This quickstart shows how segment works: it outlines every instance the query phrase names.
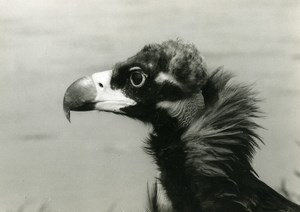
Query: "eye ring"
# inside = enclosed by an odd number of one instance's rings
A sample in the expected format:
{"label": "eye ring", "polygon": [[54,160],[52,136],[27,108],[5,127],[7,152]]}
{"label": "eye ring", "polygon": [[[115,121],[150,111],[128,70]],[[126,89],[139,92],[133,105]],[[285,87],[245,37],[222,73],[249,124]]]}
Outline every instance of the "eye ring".
{"label": "eye ring", "polygon": [[134,87],[139,88],[143,86],[146,80],[147,76],[145,73],[139,70],[135,70],[130,73],[130,77],[129,77],[131,85]]}

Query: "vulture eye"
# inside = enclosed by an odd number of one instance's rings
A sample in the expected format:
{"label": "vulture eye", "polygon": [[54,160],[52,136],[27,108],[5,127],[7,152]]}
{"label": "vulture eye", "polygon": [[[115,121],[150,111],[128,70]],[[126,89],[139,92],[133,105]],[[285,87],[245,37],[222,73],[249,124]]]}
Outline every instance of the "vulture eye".
{"label": "vulture eye", "polygon": [[132,85],[132,86],[137,87],[142,87],[146,80],[147,75],[146,74],[142,72],[140,68],[135,67],[129,70],[131,71],[130,75],[130,81]]}

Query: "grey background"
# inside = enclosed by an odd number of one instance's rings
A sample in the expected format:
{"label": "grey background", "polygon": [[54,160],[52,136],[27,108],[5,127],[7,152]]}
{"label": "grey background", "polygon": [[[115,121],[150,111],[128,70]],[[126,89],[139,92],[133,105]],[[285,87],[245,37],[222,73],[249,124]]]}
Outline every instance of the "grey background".
{"label": "grey background", "polygon": [[142,144],[141,140],[146,137],[150,127],[129,119],[111,114],[93,112],[89,113],[72,113],[72,124],[67,123],[62,111],[62,102],[64,91],[71,82],[84,75],[111,68],[115,62],[121,61],[132,55],[142,48],[144,44],[172,39],[179,37],[186,41],[193,42],[203,54],[209,67],[213,69],[221,65],[235,73],[238,81],[253,83],[263,100],[261,107],[267,117],[258,121],[267,129],[260,132],[266,143],[256,155],[253,164],[262,179],[275,189],[279,187],[280,181],[284,178],[290,190],[300,193],[300,179],[294,175],[294,170],[300,170],[300,148],[297,144],[300,140],[300,48],[300,2],[296,0],[189,0],[182,1],[105,0],[0,0],[0,197],[0,211],[32,211],[41,207],[49,211],[95,212],[104,211],[112,206],[115,211],[143,211],[146,195],[146,183],[154,177],[156,168],[149,157],[141,149]]}

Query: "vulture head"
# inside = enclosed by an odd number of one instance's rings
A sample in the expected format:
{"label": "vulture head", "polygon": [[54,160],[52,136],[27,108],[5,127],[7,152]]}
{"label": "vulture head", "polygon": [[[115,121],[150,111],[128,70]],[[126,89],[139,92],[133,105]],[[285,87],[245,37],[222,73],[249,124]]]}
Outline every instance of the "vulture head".
{"label": "vulture head", "polygon": [[166,122],[174,121],[181,126],[186,126],[194,116],[201,114],[205,107],[204,99],[201,91],[208,78],[204,61],[198,50],[193,45],[189,45],[176,41],[170,41],[159,44],[147,45],[139,52],[134,56],[123,62],[116,64],[111,70],[95,73],[90,76],[84,77],[74,82],[67,90],[64,99],[64,110],[68,119],[70,119],[70,111],[79,111],[96,110],[116,113],[121,114],[147,122],[153,123],[156,126],[162,125]]}
{"label": "vulture head", "polygon": [[[290,202],[268,186],[259,180],[251,165],[251,160],[257,143],[261,140],[255,130],[260,126],[254,121],[260,114],[258,107],[256,95],[249,86],[231,82],[232,75],[219,68],[215,71],[208,73],[204,60],[194,45],[171,40],[158,44],[147,45],[135,55],[122,62],[118,63],[110,70],[96,73],[79,79],[69,86],[64,97],[64,111],[66,116],[70,121],[70,111],[84,111],[95,110],[115,113],[127,116],[153,125],[153,130],[146,143],[145,150],[152,156],[160,171],[159,182],[171,203],[173,210],[179,212],[190,212],[201,211],[205,212],[280,211],[300,211],[300,207]],[[157,196],[153,196],[154,203],[152,205],[153,211],[158,211]]]}

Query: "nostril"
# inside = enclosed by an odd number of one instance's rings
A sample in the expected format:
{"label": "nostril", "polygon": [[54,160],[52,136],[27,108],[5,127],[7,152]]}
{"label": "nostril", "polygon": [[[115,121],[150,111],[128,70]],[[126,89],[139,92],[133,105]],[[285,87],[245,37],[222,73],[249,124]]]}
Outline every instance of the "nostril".
{"label": "nostril", "polygon": [[97,84],[102,88],[104,87],[102,83]]}

